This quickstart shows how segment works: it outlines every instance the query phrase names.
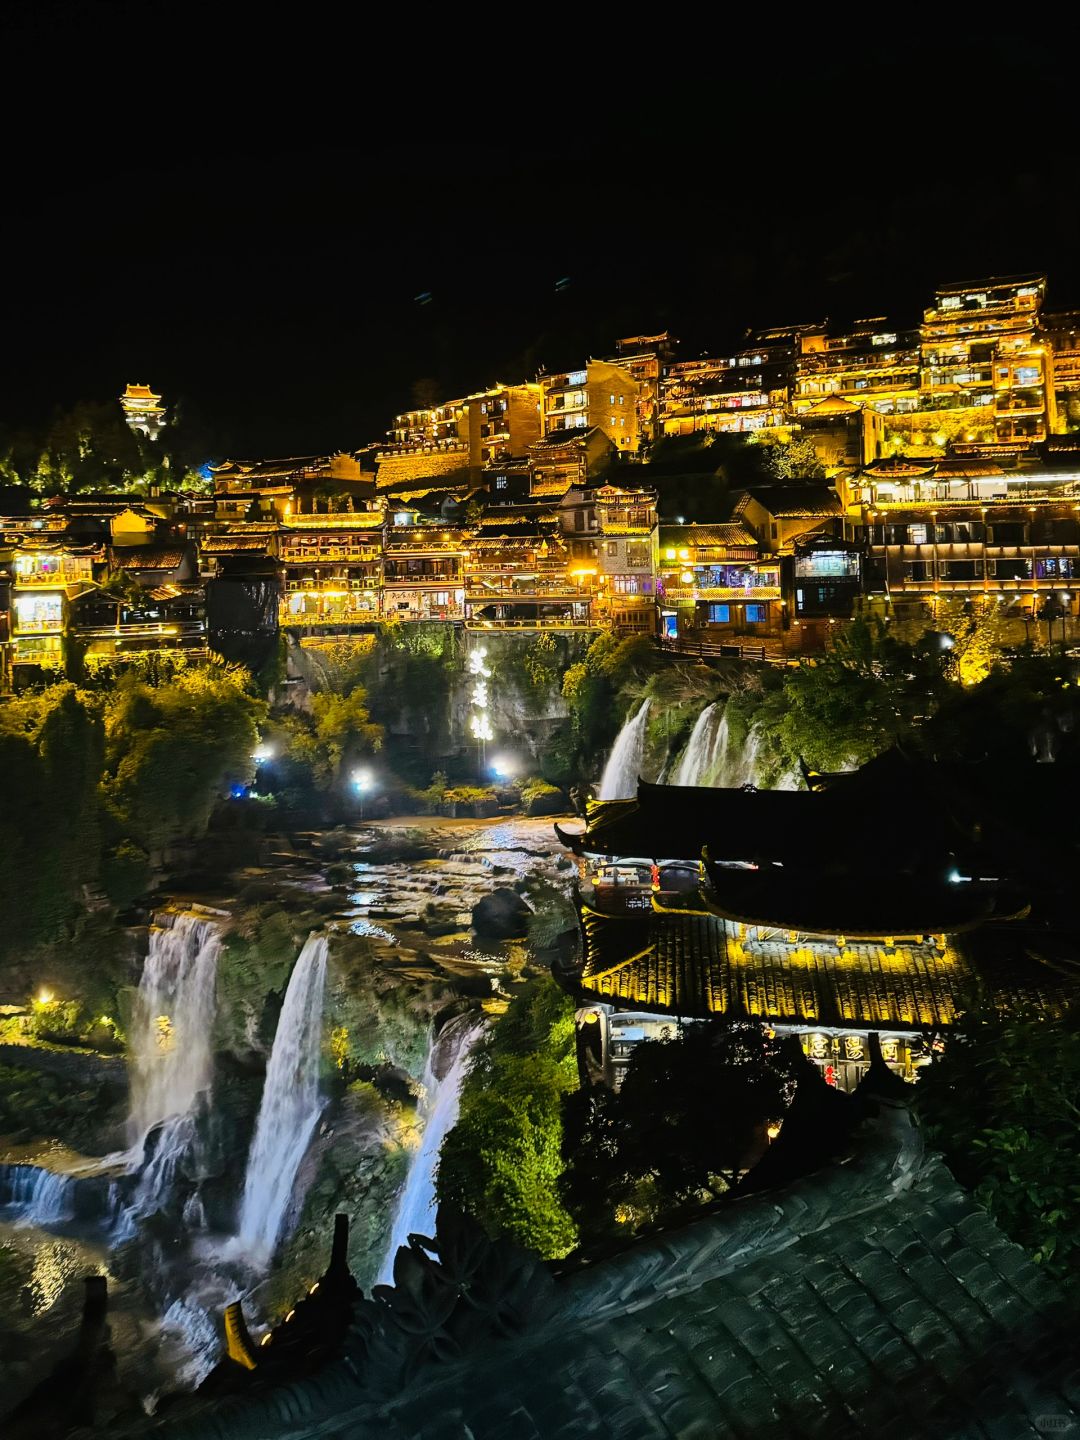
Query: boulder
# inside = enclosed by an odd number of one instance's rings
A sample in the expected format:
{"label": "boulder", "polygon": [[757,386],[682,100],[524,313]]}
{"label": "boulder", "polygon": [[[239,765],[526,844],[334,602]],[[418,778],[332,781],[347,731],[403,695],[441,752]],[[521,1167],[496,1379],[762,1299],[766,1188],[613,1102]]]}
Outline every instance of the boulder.
{"label": "boulder", "polygon": [[503,888],[496,888],[477,902],[472,911],[472,927],[477,935],[495,939],[513,939],[524,938],[527,934],[529,919],[532,913],[531,909],[515,891]]}

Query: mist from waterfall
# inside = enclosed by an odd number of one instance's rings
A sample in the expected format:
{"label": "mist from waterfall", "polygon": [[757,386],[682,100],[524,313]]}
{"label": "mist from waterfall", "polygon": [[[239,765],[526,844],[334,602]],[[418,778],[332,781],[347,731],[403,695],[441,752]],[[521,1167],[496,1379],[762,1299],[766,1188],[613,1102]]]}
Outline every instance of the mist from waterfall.
{"label": "mist from waterfall", "polygon": [[600,800],[636,798],[638,781],[643,758],[646,725],[651,701],[646,699],[634,717],[625,723],[617,737],[601,778],[598,794]]}
{"label": "mist from waterfall", "polygon": [[327,939],[314,933],[307,939],[290,976],[272,1047],[259,1114],[247,1164],[238,1233],[240,1248],[256,1263],[267,1263],[274,1253],[297,1174],[323,1106],[319,1091],[322,1022],[327,958]]}
{"label": "mist from waterfall", "polygon": [[453,1039],[457,1046],[451,1063],[440,1082],[435,1075],[435,1056],[448,1031],[430,1046],[423,1076],[424,1096],[420,1112],[423,1119],[422,1143],[410,1164],[405,1184],[396,1208],[389,1245],[380,1271],[378,1283],[392,1284],[394,1260],[399,1248],[407,1244],[410,1233],[431,1235],[436,1213],[435,1192],[438,1161],[444,1139],[457,1121],[460,1105],[460,1093],[472,1050],[485,1028],[482,1021],[460,1029]]}

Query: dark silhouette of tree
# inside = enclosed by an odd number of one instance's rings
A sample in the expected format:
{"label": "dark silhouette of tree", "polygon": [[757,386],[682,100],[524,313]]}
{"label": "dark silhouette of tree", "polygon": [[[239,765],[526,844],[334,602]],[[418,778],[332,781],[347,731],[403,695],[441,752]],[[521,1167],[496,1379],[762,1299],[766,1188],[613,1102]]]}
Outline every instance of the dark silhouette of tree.
{"label": "dark silhouette of tree", "polygon": [[792,1077],[780,1043],[754,1022],[692,1024],[670,1040],[640,1042],[635,1048],[620,1092],[586,1088],[568,1097],[564,1149],[567,1167],[562,1183],[565,1203],[587,1239],[611,1235],[621,1223],[643,1223],[682,1203],[721,1195],[766,1148],[768,1124],[781,1120],[792,1089]]}

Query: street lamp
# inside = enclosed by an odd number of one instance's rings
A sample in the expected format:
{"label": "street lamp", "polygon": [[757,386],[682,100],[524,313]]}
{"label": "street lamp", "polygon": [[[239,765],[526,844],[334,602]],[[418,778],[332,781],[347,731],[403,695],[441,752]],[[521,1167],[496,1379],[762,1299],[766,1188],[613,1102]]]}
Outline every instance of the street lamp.
{"label": "street lamp", "polygon": [[352,783],[359,796],[360,806],[360,820],[364,820],[364,804],[366,792],[373,787],[374,780],[370,771],[366,769],[361,769],[354,772],[352,778]]}

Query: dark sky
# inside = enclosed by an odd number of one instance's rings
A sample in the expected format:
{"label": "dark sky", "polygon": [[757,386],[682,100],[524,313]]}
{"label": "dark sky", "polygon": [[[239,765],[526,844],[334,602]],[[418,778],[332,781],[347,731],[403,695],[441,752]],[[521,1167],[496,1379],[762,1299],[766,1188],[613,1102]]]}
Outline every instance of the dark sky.
{"label": "dark sky", "polygon": [[[116,395],[127,380],[149,381],[199,419],[220,452],[263,454],[351,448],[378,437],[424,376],[450,394],[610,351],[616,335],[670,325],[689,354],[725,351],[747,326],[886,313],[914,321],[934,281],[1046,268],[1054,306],[1080,306],[1080,193],[1072,76],[1043,48],[994,41],[959,68],[980,81],[949,90],[912,51],[877,60],[871,73],[854,50],[791,56],[783,72],[743,73],[729,56],[707,84],[622,90],[585,65],[570,92],[513,87],[501,71],[452,72],[453,85],[408,91],[394,66],[312,64],[218,49],[216,33],[148,38],[138,7],[40,3],[8,13],[3,152],[8,203],[0,238],[8,280],[0,348],[0,422],[38,424],[57,406]],[[483,76],[503,75],[489,95]]]}

